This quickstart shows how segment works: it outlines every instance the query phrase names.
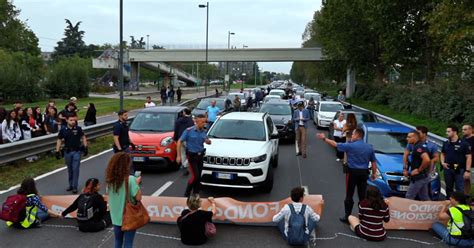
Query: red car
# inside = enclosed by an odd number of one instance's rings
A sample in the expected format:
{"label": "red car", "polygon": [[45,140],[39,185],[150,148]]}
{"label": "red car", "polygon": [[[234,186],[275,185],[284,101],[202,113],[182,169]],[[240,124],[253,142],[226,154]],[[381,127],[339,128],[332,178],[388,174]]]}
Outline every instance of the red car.
{"label": "red car", "polygon": [[173,139],[175,123],[180,114],[187,107],[177,106],[161,106],[157,107],[147,108],[140,111],[135,117],[130,126],[129,136],[132,144],[131,155],[135,170],[139,170],[144,167],[169,167],[172,169],[179,169],[179,165],[175,162],[176,158],[176,143]]}

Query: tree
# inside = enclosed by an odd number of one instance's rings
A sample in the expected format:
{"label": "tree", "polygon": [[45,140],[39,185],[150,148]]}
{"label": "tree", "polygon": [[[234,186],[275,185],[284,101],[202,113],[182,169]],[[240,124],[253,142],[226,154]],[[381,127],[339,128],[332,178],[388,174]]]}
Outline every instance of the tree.
{"label": "tree", "polygon": [[76,55],[76,56],[60,59],[58,62],[51,66],[49,73],[48,71],[47,80],[44,85],[46,91],[50,97],[58,97],[67,98],[72,96],[81,97],[87,97],[90,90],[89,74],[90,64],[90,59],[86,58],[81,58]]}
{"label": "tree", "polygon": [[133,49],[144,49],[146,42],[145,44],[144,37],[141,37],[140,40],[135,40],[135,37],[134,36],[130,36],[131,40],[131,44],[130,48]]}
{"label": "tree", "polygon": [[0,0],[0,48],[10,51],[15,52],[25,52],[34,55],[38,56],[40,54],[40,50],[38,46],[38,39],[32,30],[31,31],[25,23],[18,19],[20,11],[15,8],[11,1],[7,0]]}
{"label": "tree", "polygon": [[57,48],[56,46],[53,54],[53,58],[57,60],[58,58],[63,57],[70,57],[76,55],[83,57],[89,57],[96,47],[88,47],[83,40],[83,35],[84,37],[85,32],[80,30],[79,29],[81,22],[82,21],[78,21],[74,26],[71,21],[67,19],[65,19],[67,26],[66,26],[63,39],[57,43]]}

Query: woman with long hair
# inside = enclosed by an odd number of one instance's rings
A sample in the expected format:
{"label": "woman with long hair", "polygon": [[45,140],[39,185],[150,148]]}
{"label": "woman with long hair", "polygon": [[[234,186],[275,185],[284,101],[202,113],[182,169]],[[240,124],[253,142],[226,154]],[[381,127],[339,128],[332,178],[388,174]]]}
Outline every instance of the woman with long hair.
{"label": "woman with long hair", "polygon": [[[24,114],[21,118],[20,125],[21,129],[23,132],[23,140],[28,140],[33,138],[33,134],[39,130],[39,126],[37,124],[32,107],[28,107],[24,110]],[[38,156],[34,155],[34,156],[27,157],[26,159],[28,162],[32,162],[37,159],[38,159]]]}
{"label": "woman with long hair", "polygon": [[50,106],[49,108],[48,106],[46,117],[45,116],[44,126],[47,134],[57,133],[60,128],[61,122],[59,121],[57,112],[56,108]]}
{"label": "woman with long hair", "polygon": [[129,199],[133,203],[140,201],[142,197],[142,194],[139,185],[141,182],[141,177],[130,176],[130,169],[131,159],[128,153],[118,152],[113,155],[108,164],[106,171],[106,176],[107,190],[109,197],[110,214],[114,228],[115,244],[116,248],[126,247],[127,248],[133,246],[133,241],[136,231],[137,230],[125,231],[121,230],[125,205],[127,196],[126,195],[127,190],[125,186],[128,184]]}
{"label": "woman with long hair", "polygon": [[380,191],[377,187],[373,186],[367,186],[366,199],[362,200],[359,204],[359,218],[351,215],[348,219],[350,224],[351,229],[360,237],[367,240],[372,241],[383,241],[386,237],[386,231],[383,223],[390,221],[390,214],[387,202],[389,202],[384,200]]}
{"label": "woman with long hair", "polygon": [[[342,129],[343,135],[346,139],[346,142],[351,142],[353,130],[354,131],[357,127],[358,126],[357,121],[355,116],[353,113],[349,113],[347,116],[346,122]],[[348,154],[344,153],[343,166],[347,166],[347,155]]]}
{"label": "woman with long hair", "polygon": [[[0,108],[0,127],[1,125],[5,119],[8,114],[8,113],[5,108],[1,107]],[[4,129],[0,128],[0,144],[3,144],[3,130]]]}
{"label": "woman with long hair", "polygon": [[111,224],[110,214],[107,211],[107,204],[102,195],[99,194],[100,188],[100,181],[96,178],[91,178],[87,180],[83,191],[69,207],[60,214],[64,217],[68,215],[68,214],[77,210],[77,217],[78,227],[80,231],[85,232],[97,232],[103,230]]}
{"label": "woman with long hair", "polygon": [[15,110],[10,110],[12,111],[9,111],[2,123],[2,134],[3,142],[6,143],[12,143],[20,140],[22,136],[17,113]]}
{"label": "woman with long hair", "polygon": [[84,121],[84,125],[87,126],[94,125],[97,123],[96,118],[96,109],[94,103],[89,103],[88,107]]}
{"label": "woman with long hair", "polygon": [[42,112],[42,110],[40,107],[36,106],[37,107],[33,107],[33,115],[36,121],[36,124],[38,127],[36,131],[32,133],[33,138],[34,137],[38,137],[43,135],[46,134],[44,127],[45,116]]}
{"label": "woman with long hair", "polygon": [[28,228],[39,225],[43,222],[47,220],[50,216],[57,217],[61,216],[49,209],[42,203],[36,186],[35,180],[32,178],[25,178],[22,182],[17,194],[26,196],[27,200],[26,207],[26,214],[25,218],[17,223],[7,222],[7,226],[12,226],[20,228]]}

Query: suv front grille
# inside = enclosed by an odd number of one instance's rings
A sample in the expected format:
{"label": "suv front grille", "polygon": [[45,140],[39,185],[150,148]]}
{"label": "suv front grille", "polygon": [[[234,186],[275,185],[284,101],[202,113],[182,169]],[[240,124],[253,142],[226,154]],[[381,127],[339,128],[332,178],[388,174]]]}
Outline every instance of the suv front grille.
{"label": "suv front grille", "polygon": [[227,157],[211,156],[205,156],[204,158],[204,162],[208,164],[220,165],[237,166],[249,166],[251,161],[249,158],[231,158]]}

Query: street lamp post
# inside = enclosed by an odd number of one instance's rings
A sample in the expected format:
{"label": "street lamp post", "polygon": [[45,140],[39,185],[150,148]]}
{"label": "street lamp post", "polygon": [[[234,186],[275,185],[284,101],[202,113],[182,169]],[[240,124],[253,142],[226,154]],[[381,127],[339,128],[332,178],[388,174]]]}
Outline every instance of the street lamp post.
{"label": "street lamp post", "polygon": [[119,48],[119,76],[120,98],[120,110],[123,110],[124,100],[123,92],[124,88],[123,69],[123,0],[120,0],[120,4],[119,11],[120,12],[119,17],[119,41],[120,39]]}
{"label": "street lamp post", "polygon": [[149,36],[151,35],[147,35],[147,50],[149,50]]}
{"label": "street lamp post", "polygon": [[[230,91],[230,83],[229,66],[229,62],[226,62],[226,75],[228,78],[228,82],[227,80],[228,86],[228,91]],[[228,31],[228,49],[230,49],[230,37],[231,35],[235,35],[235,33],[233,32]],[[225,84],[224,87],[225,89]]]}
{"label": "street lamp post", "polygon": [[199,8],[205,8],[207,9],[206,24],[206,80],[204,85],[205,87],[205,96],[207,96],[207,92],[208,74],[208,67],[207,69],[208,63],[208,37],[209,19],[209,2],[207,2],[206,5],[201,4],[200,3]]}

